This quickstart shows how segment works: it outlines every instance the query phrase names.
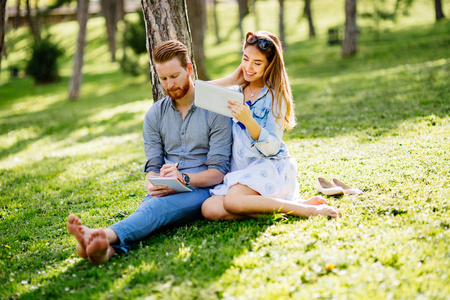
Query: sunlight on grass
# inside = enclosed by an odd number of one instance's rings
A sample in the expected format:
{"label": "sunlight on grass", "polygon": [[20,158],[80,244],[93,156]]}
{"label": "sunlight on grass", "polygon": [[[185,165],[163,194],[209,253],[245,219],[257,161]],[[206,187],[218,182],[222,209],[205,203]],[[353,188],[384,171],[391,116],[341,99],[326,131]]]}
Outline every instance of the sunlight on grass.
{"label": "sunlight on grass", "polygon": [[[306,21],[298,19],[304,5],[298,1],[285,1],[287,44],[285,59],[294,92],[298,125],[283,136],[293,157],[297,160],[299,189],[302,198],[318,195],[315,185],[317,177],[337,178],[364,191],[364,195],[325,197],[327,202],[339,210],[340,218],[334,222],[322,217],[303,219],[276,214],[251,220],[212,222],[201,220],[186,225],[164,228],[142,241],[128,254],[113,257],[109,263],[99,267],[77,257],[74,240],[66,230],[67,215],[74,213],[88,226],[105,228],[123,219],[136,209],[145,195],[142,168],[145,158],[142,141],[142,125],[144,114],[152,104],[151,84],[146,74],[131,78],[120,71],[119,63],[111,63],[102,17],[89,19],[81,99],[71,102],[66,100],[78,27],[76,21],[49,26],[51,37],[67,50],[61,61],[62,81],[49,85],[35,85],[30,77],[22,78],[30,43],[27,27],[8,32],[9,54],[2,63],[0,93],[0,295],[13,299],[92,299],[312,299],[316,298],[445,299],[450,293],[449,227],[450,181],[449,54],[449,21],[434,24],[433,2],[415,0],[409,15],[399,15],[398,22],[381,21],[378,41],[374,31],[375,22],[360,18],[360,52],[354,57],[342,60],[340,46],[327,46],[327,29],[344,23],[344,0],[311,1],[318,37],[309,40]],[[220,33],[224,43],[216,45],[211,20],[206,39],[207,70],[213,79],[230,74],[240,63],[240,34],[237,28],[237,4],[220,1]],[[259,27],[278,33],[278,1],[257,1]],[[14,64],[20,67],[20,78],[10,81],[8,68]],[[244,32],[256,29],[256,21],[251,15],[244,20]],[[357,10],[370,12],[375,2],[362,0]],[[390,9],[395,0],[383,2]],[[445,2],[444,9],[447,16],[449,4]]]}

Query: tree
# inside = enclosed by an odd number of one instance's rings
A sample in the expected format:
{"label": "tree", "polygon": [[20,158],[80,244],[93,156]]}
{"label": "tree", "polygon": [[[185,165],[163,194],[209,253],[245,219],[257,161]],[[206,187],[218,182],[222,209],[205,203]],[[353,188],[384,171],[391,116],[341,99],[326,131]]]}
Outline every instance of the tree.
{"label": "tree", "polygon": [[6,11],[6,4],[7,0],[0,0],[0,47],[0,73],[1,71],[1,64],[2,58],[4,51],[4,41],[6,29],[7,16]]}
{"label": "tree", "polygon": [[244,34],[242,24],[243,20],[249,13],[249,5],[248,0],[238,0],[239,14],[239,21],[238,26],[240,31],[241,39],[242,40],[244,36]]}
{"label": "tree", "polygon": [[217,15],[217,10],[218,0],[213,0],[213,14],[214,28],[216,39],[216,44],[220,44],[221,42],[221,40],[219,32],[219,23]]}
{"label": "tree", "polygon": [[435,0],[435,11],[436,21],[438,21],[445,18],[445,16],[442,9],[442,1],[440,0]]}
{"label": "tree", "polygon": [[283,42],[283,46],[286,47],[285,39],[284,26],[284,0],[279,0],[279,40]]}
{"label": "tree", "polygon": [[314,37],[316,36],[315,29],[312,17],[311,8],[311,0],[304,0],[305,3],[303,15],[307,18],[309,27],[309,37]]}
{"label": "tree", "polygon": [[89,7],[89,0],[78,0],[77,18],[79,25],[79,33],[77,42],[76,51],[73,58],[73,69],[74,69],[69,85],[69,100],[77,100],[79,97],[79,92],[82,81],[82,71],[84,52],[86,41],[87,22],[89,17],[88,11]]}
{"label": "tree", "polygon": [[344,36],[342,54],[344,57],[354,55],[357,51],[357,38],[358,30],[356,22],[356,4],[357,0],[346,0],[345,5],[346,18]]}
{"label": "tree", "polygon": [[[40,33],[39,24],[37,20],[37,17],[33,17],[32,14],[29,0],[26,0],[27,18],[30,28],[32,34],[36,42],[40,40]],[[36,8],[37,6],[37,1],[36,3]],[[36,16],[37,14],[37,9],[36,11]]]}
{"label": "tree", "polygon": [[115,62],[116,44],[115,37],[117,21],[118,9],[118,0],[102,0],[101,3],[102,11],[105,18],[105,22],[107,31],[109,49],[111,53],[111,58],[112,62]]}
{"label": "tree", "polygon": [[190,0],[187,6],[189,19],[189,23],[191,31],[194,53],[195,60],[197,67],[198,78],[204,80],[208,80],[208,76],[206,70],[204,66],[205,53],[204,52],[204,38],[206,26],[206,0]]}
{"label": "tree", "polygon": [[193,55],[192,46],[191,35],[188,21],[186,4],[184,0],[141,0],[141,3],[146,26],[147,42],[147,50],[149,57],[153,97],[154,101],[162,98],[165,94],[163,87],[161,85],[152,60],[152,53],[154,48],[160,43],[168,40],[175,39],[185,44],[190,53],[190,57],[194,67],[194,76],[196,76],[196,68]]}

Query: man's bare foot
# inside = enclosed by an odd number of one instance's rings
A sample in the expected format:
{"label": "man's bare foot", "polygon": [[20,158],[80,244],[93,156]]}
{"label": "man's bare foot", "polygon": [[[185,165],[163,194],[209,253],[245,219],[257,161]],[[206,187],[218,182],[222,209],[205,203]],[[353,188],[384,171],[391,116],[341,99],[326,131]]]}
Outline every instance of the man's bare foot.
{"label": "man's bare foot", "polygon": [[88,235],[90,234],[92,230],[82,225],[81,221],[73,214],[71,214],[68,218],[67,228],[70,233],[76,238],[77,242],[77,247],[76,247],[78,255],[82,258],[87,258],[86,248],[87,244],[86,242],[87,240]]}
{"label": "man's bare foot", "polygon": [[93,231],[88,238],[87,243],[86,253],[91,263],[96,264],[101,264],[108,260],[116,252],[110,245],[105,232],[102,228]]}
{"label": "man's bare foot", "polygon": [[321,196],[314,196],[306,200],[300,201],[300,203],[305,204],[314,205],[318,205],[327,204],[327,201]]}

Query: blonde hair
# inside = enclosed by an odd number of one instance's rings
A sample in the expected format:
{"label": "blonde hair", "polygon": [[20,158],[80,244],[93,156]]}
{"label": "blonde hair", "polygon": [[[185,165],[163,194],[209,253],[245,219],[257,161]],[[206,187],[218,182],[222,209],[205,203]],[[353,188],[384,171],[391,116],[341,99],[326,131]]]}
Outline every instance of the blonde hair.
{"label": "blonde hair", "polygon": [[[277,122],[281,122],[282,128],[285,129],[292,129],[296,124],[296,120],[292,93],[283,58],[283,52],[281,43],[277,37],[271,33],[266,31],[259,31],[253,34],[259,38],[263,38],[269,41],[273,44],[265,50],[261,50],[256,44],[248,44],[245,39],[243,43],[243,49],[249,46],[253,46],[267,57],[269,64],[266,69],[263,76],[264,83],[268,88],[272,96],[272,113],[276,118]],[[274,108],[275,100],[278,113],[275,116]],[[286,110],[283,114],[283,105],[285,103]],[[272,88],[275,92],[275,96],[272,90]]]}

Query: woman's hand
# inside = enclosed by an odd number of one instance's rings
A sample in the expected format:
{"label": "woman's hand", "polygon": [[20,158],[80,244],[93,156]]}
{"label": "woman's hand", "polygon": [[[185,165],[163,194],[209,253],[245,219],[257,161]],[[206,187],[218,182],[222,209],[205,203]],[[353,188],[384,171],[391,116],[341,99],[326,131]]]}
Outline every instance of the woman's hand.
{"label": "woman's hand", "polygon": [[253,120],[250,109],[248,105],[244,103],[244,104],[238,102],[236,101],[230,100],[228,101],[229,105],[227,106],[231,111],[233,117],[246,126],[252,120]]}
{"label": "woman's hand", "polygon": [[236,70],[229,76],[231,81],[231,82],[235,83],[232,85],[242,85],[247,82],[246,81],[244,78],[244,76],[242,68],[242,64],[240,64]]}

